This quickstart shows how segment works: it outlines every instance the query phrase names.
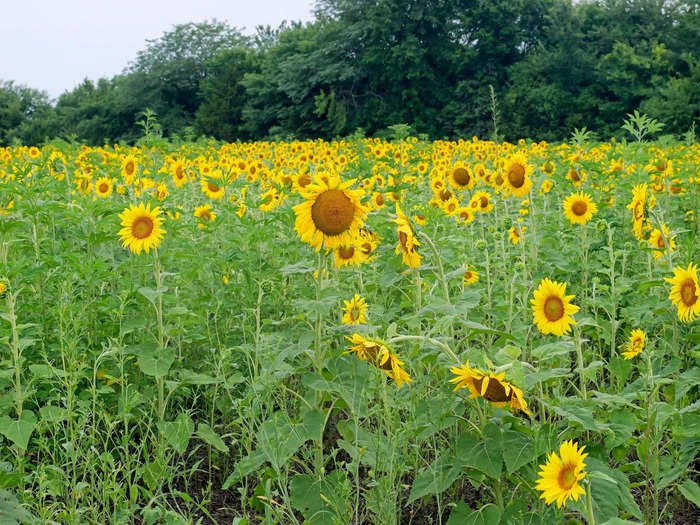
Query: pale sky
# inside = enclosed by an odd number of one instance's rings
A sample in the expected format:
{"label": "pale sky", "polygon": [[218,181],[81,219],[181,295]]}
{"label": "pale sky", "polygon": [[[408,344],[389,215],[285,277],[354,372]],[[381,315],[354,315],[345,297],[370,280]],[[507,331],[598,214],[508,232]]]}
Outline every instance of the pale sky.
{"label": "pale sky", "polygon": [[276,27],[283,21],[311,21],[314,0],[92,0],[0,0],[0,80],[10,80],[46,91],[54,98],[79,84],[85,77],[95,80],[101,77],[111,77],[119,73],[135,58],[138,51],[146,47],[146,39],[157,38],[177,24],[217,19],[243,30],[247,34],[252,34],[257,25],[269,25]]}

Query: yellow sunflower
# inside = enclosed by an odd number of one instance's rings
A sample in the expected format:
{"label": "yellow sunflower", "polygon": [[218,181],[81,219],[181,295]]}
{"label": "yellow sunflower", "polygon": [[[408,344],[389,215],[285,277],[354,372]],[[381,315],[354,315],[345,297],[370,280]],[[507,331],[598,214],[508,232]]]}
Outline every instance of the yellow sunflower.
{"label": "yellow sunflower", "polygon": [[464,366],[450,368],[450,371],[456,376],[448,381],[456,384],[454,391],[465,388],[470,391],[470,398],[482,397],[496,407],[507,407],[513,412],[519,410],[529,414],[522,390],[505,380],[505,373],[495,374],[491,372],[487,373],[470,367],[468,361]]}
{"label": "yellow sunflower", "polygon": [[397,222],[397,231],[399,238],[399,243],[394,251],[397,254],[401,253],[403,262],[410,268],[415,268],[420,266],[421,262],[421,258],[417,248],[420,244],[416,237],[412,226],[408,218],[401,210],[398,203],[396,203],[396,209],[397,219],[393,222]]}
{"label": "yellow sunflower", "polygon": [[[364,249],[357,246],[354,243],[348,246],[339,246],[334,249],[334,259],[336,267],[340,268],[344,266],[357,266],[367,261],[367,254],[364,253]],[[368,253],[371,253],[372,249],[373,249],[371,244],[367,245]]]}
{"label": "yellow sunflower", "polygon": [[136,159],[133,155],[128,155],[122,160],[121,169],[122,176],[127,183],[130,185],[136,175],[138,168],[138,163]]}
{"label": "yellow sunflower", "polygon": [[529,164],[525,155],[521,153],[517,153],[508,157],[505,164],[505,175],[503,178],[503,183],[508,190],[510,194],[516,197],[522,197],[528,194],[532,186],[531,174],[534,168]]}
{"label": "yellow sunflower", "polygon": [[[663,232],[658,229],[654,229],[651,234],[648,241],[653,251],[654,258],[658,259],[662,257],[666,254],[673,253],[675,250],[675,235],[670,237],[670,232],[666,225],[662,225]],[[666,246],[664,238],[668,240],[669,245],[667,248]]]}
{"label": "yellow sunflower", "polygon": [[670,293],[669,298],[678,308],[678,317],[681,322],[690,322],[694,321],[696,317],[700,316],[700,302],[699,297],[700,291],[700,287],[698,283],[698,269],[697,265],[690,263],[687,270],[680,267],[674,268],[674,278],[665,278],[665,280],[673,285]]}
{"label": "yellow sunflower", "polygon": [[188,179],[185,169],[185,163],[181,160],[177,160],[174,164],[172,168],[172,177],[174,182],[178,188],[182,187],[187,183]]}
{"label": "yellow sunflower", "polygon": [[[491,196],[489,193],[481,191],[477,191],[471,198],[469,207],[473,209],[476,212],[480,212],[484,213],[488,212],[492,210],[494,206],[491,200]],[[474,206],[471,204],[474,203]]]}
{"label": "yellow sunflower", "polygon": [[198,223],[198,228],[205,228],[207,222],[212,222],[216,219],[217,215],[209,204],[205,204],[205,205],[197,207],[194,212],[194,216],[202,220],[202,222]]}
{"label": "yellow sunflower", "polygon": [[471,189],[475,183],[475,178],[469,168],[462,162],[458,162],[451,167],[451,168],[448,172],[448,180],[451,186],[456,189],[459,190]]}
{"label": "yellow sunflower", "polygon": [[201,179],[201,191],[206,194],[209,199],[219,199],[224,197],[226,187],[220,182],[223,176],[219,170],[212,172]]}
{"label": "yellow sunflower", "polygon": [[567,284],[553,281],[546,277],[540,284],[539,288],[534,293],[534,297],[531,301],[534,317],[534,322],[542,334],[552,334],[561,336],[569,332],[572,324],[576,324],[571,316],[579,310],[579,307],[570,303],[575,295],[565,296]]}
{"label": "yellow sunflower", "polygon": [[318,251],[323,247],[331,249],[341,246],[349,246],[358,234],[367,213],[360,200],[364,193],[363,189],[349,189],[354,184],[355,179],[344,182],[336,175],[325,174],[316,177],[314,183],[306,186],[300,193],[305,198],[304,202],[293,207],[296,214],[295,229],[303,242],[307,242]]}
{"label": "yellow sunflower", "polygon": [[626,208],[632,210],[633,214],[633,229],[635,237],[640,241],[644,240],[643,229],[646,219],[647,193],[648,185],[646,184],[635,185],[633,189],[633,198]]}
{"label": "yellow sunflower", "polygon": [[586,474],[584,470],[585,466],[584,459],[588,454],[583,453],[585,446],[578,448],[578,444],[571,441],[565,441],[560,445],[559,456],[553,452],[548,456],[548,462],[544,465],[540,465],[539,477],[536,484],[536,489],[542,491],[540,498],[545,500],[548,505],[556,501],[558,509],[567,503],[568,498],[578,502],[578,497],[585,494],[585,490],[579,485],[579,481],[585,478]]}
{"label": "yellow sunflower", "polygon": [[479,276],[479,272],[471,269],[467,266],[465,266],[465,272],[463,277],[463,281],[465,285],[470,285],[478,282]]}
{"label": "yellow sunflower", "polygon": [[95,193],[102,198],[106,198],[110,196],[113,191],[114,186],[112,181],[109,178],[103,177],[96,181],[95,186]]}
{"label": "yellow sunflower", "polygon": [[629,360],[636,356],[642,352],[644,347],[646,335],[641,329],[634,329],[631,334],[628,343],[626,346],[626,350],[622,354],[625,360]]}
{"label": "yellow sunflower", "polygon": [[456,215],[458,222],[469,223],[475,220],[475,216],[474,212],[471,208],[467,207],[460,207],[457,211]]}
{"label": "yellow sunflower", "polygon": [[596,205],[592,200],[589,194],[581,192],[569,195],[563,202],[564,216],[573,224],[577,224],[584,225],[591,220],[593,216],[598,210]]}
{"label": "yellow sunflower", "polygon": [[349,301],[344,301],[344,309],[343,307],[344,314],[341,321],[344,324],[365,324],[367,320],[365,315],[368,307],[364,298],[357,294]]}
{"label": "yellow sunflower", "polygon": [[404,363],[382,342],[364,338],[359,334],[355,333],[350,337],[346,337],[353,345],[349,350],[343,353],[350,353],[355,352],[359,359],[368,361],[369,363],[383,371],[387,376],[395,380],[398,387],[400,387],[405,383],[413,382],[411,376],[404,370],[401,367]]}
{"label": "yellow sunflower", "polygon": [[121,224],[123,227],[119,232],[124,247],[129,247],[132,253],[140,254],[142,250],[148,253],[151,248],[157,248],[166,232],[161,226],[164,220],[160,215],[162,210],[158,207],[151,210],[150,204],[141,203],[137,206],[131,206],[123,211],[119,216],[122,220]]}
{"label": "yellow sunflower", "polygon": [[508,231],[509,235],[509,239],[512,243],[512,244],[516,245],[520,243],[522,238],[522,234],[526,231],[527,227],[523,226],[519,229],[513,225]]}

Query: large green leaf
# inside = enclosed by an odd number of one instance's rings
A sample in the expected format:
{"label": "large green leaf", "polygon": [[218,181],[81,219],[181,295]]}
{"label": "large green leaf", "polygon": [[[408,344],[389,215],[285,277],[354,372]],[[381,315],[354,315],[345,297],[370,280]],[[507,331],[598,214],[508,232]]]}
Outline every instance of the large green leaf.
{"label": "large green leaf", "polygon": [[185,413],[181,413],[174,422],[163,422],[159,423],[159,429],[164,436],[169,444],[180,454],[184,453],[188,445],[194,430],[194,424],[190,417]]}
{"label": "large green leaf", "polygon": [[15,444],[19,449],[26,450],[28,445],[29,440],[37,422],[37,418],[33,411],[23,410],[21,418],[16,420],[12,419],[7,416],[0,417],[0,433]]}

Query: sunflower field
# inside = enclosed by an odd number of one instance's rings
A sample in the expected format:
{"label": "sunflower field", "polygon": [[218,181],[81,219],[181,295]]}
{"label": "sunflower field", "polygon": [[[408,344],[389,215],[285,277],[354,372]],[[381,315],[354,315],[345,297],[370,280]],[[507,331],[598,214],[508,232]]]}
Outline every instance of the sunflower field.
{"label": "sunflower field", "polygon": [[134,146],[88,147],[56,140],[45,146],[0,149],[0,523],[287,524],[686,524],[700,521],[698,454],[700,450],[700,315],[699,144],[694,142],[591,142],[579,135],[569,143],[418,140],[414,138],[255,143],[171,142],[148,134]]}

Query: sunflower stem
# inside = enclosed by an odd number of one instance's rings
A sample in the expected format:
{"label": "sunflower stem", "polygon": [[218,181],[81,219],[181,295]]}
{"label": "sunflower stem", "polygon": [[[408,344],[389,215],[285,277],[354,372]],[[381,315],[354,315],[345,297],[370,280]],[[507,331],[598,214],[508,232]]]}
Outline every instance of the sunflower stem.
{"label": "sunflower stem", "polygon": [[577,355],[580,386],[581,394],[584,400],[587,399],[587,395],[586,380],[584,372],[584,365],[582,348],[581,339],[581,333],[580,329],[576,326],[574,326],[575,342],[575,347]]}
{"label": "sunflower stem", "polygon": [[585,517],[588,525],[595,525],[595,516],[593,511],[592,498],[592,484],[589,480],[588,486],[586,492],[586,502],[585,511],[586,515]]}
{"label": "sunflower stem", "polygon": [[429,337],[417,335],[399,335],[389,340],[389,344],[392,344],[396,342],[410,340],[416,340],[428,342],[442,349],[458,366],[462,365],[461,361],[451,348],[447,345],[438,340]]}
{"label": "sunflower stem", "polygon": [[450,303],[449,289],[440,255],[439,254],[435,245],[428,235],[423,232],[418,233],[425,239],[429,246],[434,256],[436,263],[438,267],[439,276],[441,280],[446,301]]}

